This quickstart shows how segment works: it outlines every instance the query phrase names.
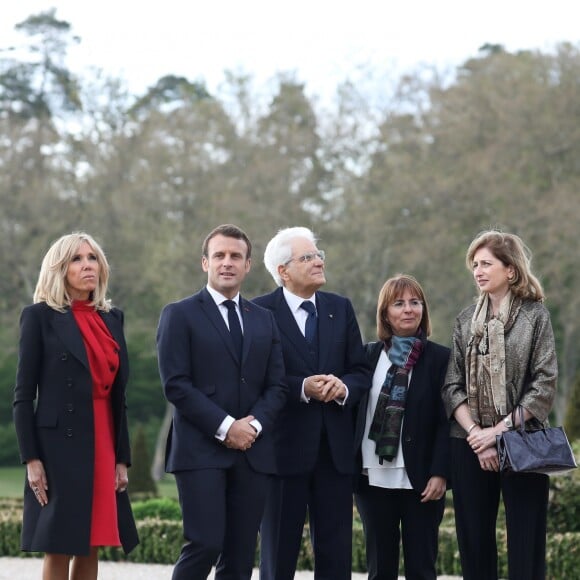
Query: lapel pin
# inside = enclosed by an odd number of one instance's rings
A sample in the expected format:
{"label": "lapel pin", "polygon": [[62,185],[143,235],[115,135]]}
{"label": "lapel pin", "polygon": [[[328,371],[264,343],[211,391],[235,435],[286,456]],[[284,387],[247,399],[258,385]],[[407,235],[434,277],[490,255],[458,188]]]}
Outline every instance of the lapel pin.
{"label": "lapel pin", "polygon": [[331,318],[333,318],[333,314],[329,314],[329,316],[328,314],[329,318],[333,319]]}

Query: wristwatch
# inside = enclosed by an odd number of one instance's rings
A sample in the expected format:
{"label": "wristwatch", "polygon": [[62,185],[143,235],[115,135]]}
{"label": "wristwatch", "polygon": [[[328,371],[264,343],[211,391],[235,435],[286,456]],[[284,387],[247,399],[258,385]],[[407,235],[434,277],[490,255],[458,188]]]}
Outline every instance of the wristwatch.
{"label": "wristwatch", "polygon": [[504,417],[503,421],[508,429],[509,430],[513,429],[514,426],[513,423],[512,419],[511,414]]}

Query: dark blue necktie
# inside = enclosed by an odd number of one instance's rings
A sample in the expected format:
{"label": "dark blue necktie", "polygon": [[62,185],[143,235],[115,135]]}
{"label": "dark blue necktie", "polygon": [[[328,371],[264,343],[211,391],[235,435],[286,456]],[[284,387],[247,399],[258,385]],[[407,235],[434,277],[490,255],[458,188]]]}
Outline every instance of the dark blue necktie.
{"label": "dark blue necktie", "polygon": [[227,300],[222,303],[228,308],[228,323],[231,336],[233,340],[236,351],[240,360],[242,356],[242,348],[243,336],[239,318],[236,309],[236,303],[232,300]]}
{"label": "dark blue necktie", "polygon": [[301,307],[308,312],[308,315],[305,326],[305,338],[309,344],[313,344],[315,341],[317,333],[317,321],[316,308],[314,304],[310,301],[304,301],[301,305]]}

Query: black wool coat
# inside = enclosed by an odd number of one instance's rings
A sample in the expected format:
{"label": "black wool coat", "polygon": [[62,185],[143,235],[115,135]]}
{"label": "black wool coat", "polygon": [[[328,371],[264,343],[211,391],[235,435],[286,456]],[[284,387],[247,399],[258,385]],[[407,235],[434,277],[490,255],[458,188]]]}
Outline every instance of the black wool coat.
{"label": "black wool coat", "polygon": [[[24,551],[85,555],[89,554],[94,468],[94,427],[91,372],[81,333],[70,308],[62,313],[50,308],[45,302],[24,307],[20,320],[19,358],[14,391],[13,415],[22,463],[38,458],[43,462],[48,482],[48,505],[41,507],[29,486],[25,481],[22,545]],[[114,426],[116,463],[131,463],[126,408],[126,388],[128,377],[128,354],[123,332],[123,313],[116,308],[107,313],[99,312],[120,349],[120,366],[111,391]],[[139,542],[127,492],[119,492],[117,496],[118,526],[123,549],[129,553]]]}

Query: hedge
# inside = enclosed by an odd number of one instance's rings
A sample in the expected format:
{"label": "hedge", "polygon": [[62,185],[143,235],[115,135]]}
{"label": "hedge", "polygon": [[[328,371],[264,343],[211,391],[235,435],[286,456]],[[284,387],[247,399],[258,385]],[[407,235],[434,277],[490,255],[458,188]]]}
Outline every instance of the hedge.
{"label": "hedge", "polygon": [[[579,472],[570,476],[551,478],[550,500],[548,517],[547,556],[548,580],[580,577],[580,511]],[[133,507],[141,543],[128,557],[118,548],[102,548],[101,560],[172,564],[177,560],[183,541],[180,509],[176,500],[168,498],[155,498],[142,501],[133,501]],[[31,557],[36,555],[22,553],[19,546],[21,529],[22,499],[0,499],[0,556],[14,556]],[[453,518],[450,494],[440,531],[437,571],[439,575],[461,576],[461,569]],[[353,527],[352,569],[356,572],[366,572],[365,542],[361,523],[355,509]],[[501,512],[498,518],[497,542],[498,546],[498,564],[500,577],[507,577],[506,535],[502,528],[503,516]],[[304,529],[303,540],[299,555],[298,569],[313,570],[314,560],[307,524]],[[259,557],[259,545],[256,557],[256,565]]]}
{"label": "hedge", "polygon": [[[148,518],[137,522],[141,543],[131,554],[126,557],[120,549],[110,548],[103,548],[101,552],[101,560],[148,563],[173,564],[178,556],[183,542],[181,522],[154,518]],[[548,534],[547,553],[548,580],[552,580],[577,577],[580,569],[580,532],[570,532],[559,534]],[[461,570],[455,532],[455,528],[440,528],[439,554],[437,569],[439,575],[448,575],[461,576]],[[0,517],[0,556],[30,556],[20,552],[19,543],[21,526],[20,515],[16,513],[9,515],[2,513]],[[366,572],[363,530],[357,524],[353,528],[353,572]],[[303,541],[299,557],[298,569],[312,570],[314,561],[310,541]],[[505,534],[504,530],[498,530],[499,571],[500,577],[507,577],[507,564]],[[308,533],[307,526],[304,533],[306,540]]]}

